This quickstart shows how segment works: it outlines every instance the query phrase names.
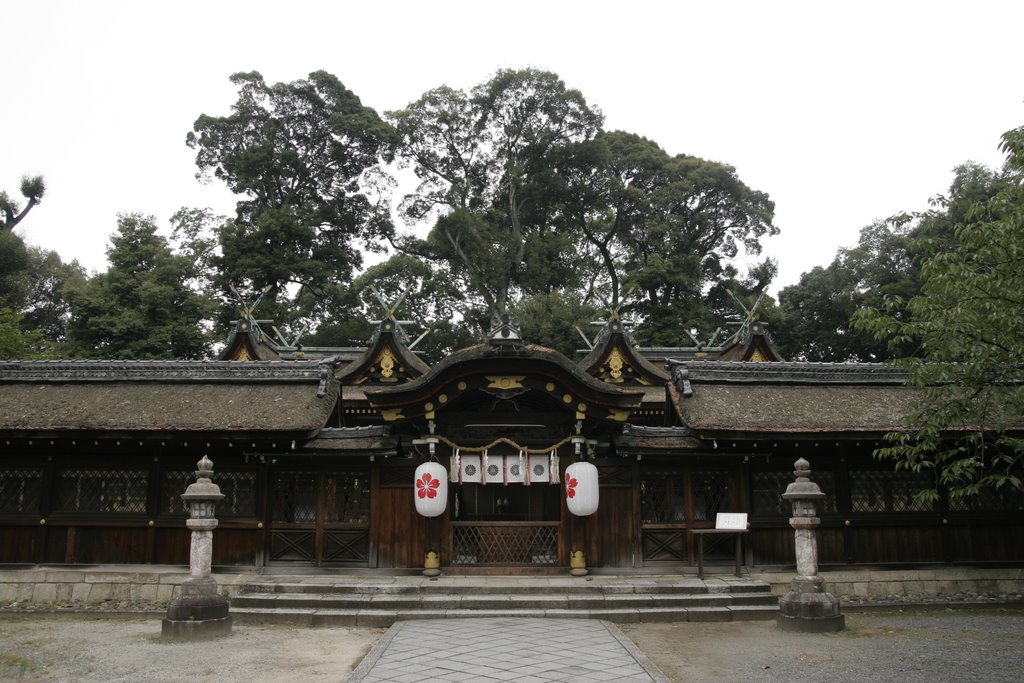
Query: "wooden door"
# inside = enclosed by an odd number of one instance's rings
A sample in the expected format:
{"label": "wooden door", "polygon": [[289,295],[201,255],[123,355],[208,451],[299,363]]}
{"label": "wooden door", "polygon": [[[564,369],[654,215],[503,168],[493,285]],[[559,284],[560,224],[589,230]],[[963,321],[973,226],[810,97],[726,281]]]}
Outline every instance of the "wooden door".
{"label": "wooden door", "polygon": [[271,473],[271,505],[272,511],[269,556],[270,563],[305,563],[317,566],[330,565],[369,566],[370,495],[370,472],[362,469],[283,469]]}
{"label": "wooden door", "polygon": [[[735,467],[722,465],[673,465],[643,462],[640,471],[640,542],[642,562],[644,566],[656,566],[664,564],[695,564],[692,528],[714,528],[717,512],[739,512],[738,473]],[[705,543],[705,555],[714,557],[720,550],[717,546],[725,542],[719,538],[708,538]]]}

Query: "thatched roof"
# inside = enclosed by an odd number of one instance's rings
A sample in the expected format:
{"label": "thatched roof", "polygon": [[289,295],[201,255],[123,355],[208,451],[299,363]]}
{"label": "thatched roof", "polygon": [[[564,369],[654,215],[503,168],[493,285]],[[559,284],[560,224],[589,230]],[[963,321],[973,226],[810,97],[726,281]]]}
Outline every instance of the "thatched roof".
{"label": "thatched roof", "polygon": [[742,433],[800,434],[805,433],[881,433],[905,427],[905,418],[912,409],[917,392],[905,386],[906,372],[879,364],[778,363],[757,363],[692,361],[672,363],[673,381],[670,387],[670,397],[682,423],[697,434]]}
{"label": "thatched roof", "polygon": [[286,432],[311,435],[325,424],[339,394],[332,364],[312,362],[148,361],[0,361],[0,430],[26,432],[104,431],[109,430],[149,432]]}

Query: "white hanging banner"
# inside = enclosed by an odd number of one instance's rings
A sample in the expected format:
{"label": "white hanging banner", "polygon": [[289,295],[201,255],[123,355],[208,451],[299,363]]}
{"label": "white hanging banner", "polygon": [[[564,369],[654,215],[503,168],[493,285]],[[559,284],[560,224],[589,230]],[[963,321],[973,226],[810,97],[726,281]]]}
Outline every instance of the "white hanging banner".
{"label": "white hanging banner", "polygon": [[528,464],[530,471],[530,481],[534,483],[548,483],[549,479],[549,458],[545,455],[530,455],[528,458]]}
{"label": "white hanging banner", "polygon": [[457,471],[457,475],[452,479],[458,483],[481,483],[481,471],[480,456],[474,454],[462,455],[457,452],[452,457],[452,464],[453,474]]}
{"label": "white hanging banner", "polygon": [[487,456],[484,466],[486,477],[486,483],[495,483],[500,484],[504,483],[504,475],[503,471],[504,460],[503,456]]}
{"label": "white hanging banner", "polygon": [[559,484],[559,463],[556,451],[546,455],[537,455],[522,453],[515,455],[461,454],[457,448],[450,460],[451,466],[450,481],[457,484],[472,483],[482,484],[493,483],[506,485],[511,484],[521,484],[525,485],[550,483]]}
{"label": "white hanging banner", "polygon": [[505,456],[505,460],[506,482],[510,484],[515,483],[520,484],[525,482],[527,468],[526,464],[526,460],[521,453],[520,455],[513,455]]}

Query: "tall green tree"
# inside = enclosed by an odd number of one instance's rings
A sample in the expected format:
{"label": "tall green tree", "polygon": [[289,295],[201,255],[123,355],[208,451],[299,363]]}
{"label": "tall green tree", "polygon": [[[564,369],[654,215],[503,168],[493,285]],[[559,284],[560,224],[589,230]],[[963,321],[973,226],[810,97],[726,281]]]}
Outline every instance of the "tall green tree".
{"label": "tall green tree", "polygon": [[48,346],[39,331],[22,329],[21,320],[21,314],[11,308],[0,306],[0,360],[20,360],[40,358],[47,356]]}
{"label": "tall green tree", "polygon": [[72,318],[69,327],[69,342],[76,356],[113,359],[199,359],[207,356],[210,346],[206,321],[212,305],[208,297],[191,289],[187,283],[195,277],[195,264],[189,257],[173,253],[166,239],[157,233],[157,227],[152,217],[139,214],[121,214],[107,254],[109,263],[107,272],[96,275],[71,293]]}
{"label": "tall green tree", "polygon": [[26,200],[25,206],[21,206],[20,202],[14,199],[5,191],[0,191],[0,231],[12,231],[42,199],[45,193],[45,183],[42,176],[23,176],[20,185],[20,193]]}
{"label": "tall green tree", "polygon": [[19,309],[22,315],[21,324],[23,331],[37,331],[50,347],[50,354],[65,355],[71,351],[64,346],[68,339],[68,327],[71,317],[70,292],[84,285],[87,279],[85,269],[75,260],[66,264],[56,252],[35,247],[28,247],[29,264],[24,273],[25,296]]}
{"label": "tall green tree", "polygon": [[379,165],[392,159],[393,129],[331,74],[318,70],[303,80],[269,85],[258,72],[237,73],[230,78],[240,91],[229,116],[200,115],[186,141],[197,153],[196,160],[201,176],[214,176],[239,195],[235,219],[217,229],[221,252],[215,262],[220,287],[226,294],[229,284],[250,295],[269,287],[264,311],[273,317],[320,316],[350,283],[361,264],[360,248],[381,251],[392,233],[387,179],[379,173]]}
{"label": "tall green tree", "polygon": [[919,261],[913,246],[913,237],[909,225],[894,225],[888,222],[878,222],[863,228],[857,247],[840,249],[832,263],[826,267],[816,267],[801,276],[799,283],[785,288],[779,294],[780,306],[785,322],[777,327],[776,341],[785,357],[814,361],[844,362],[848,361],[879,362],[890,357],[889,343],[863,331],[855,330],[851,324],[851,317],[859,308],[867,306],[879,307],[887,296],[911,297],[920,290]]}
{"label": "tall green tree", "polygon": [[887,435],[889,445],[876,453],[896,460],[898,466],[933,473],[937,484],[949,488],[955,499],[994,490],[1024,491],[1024,368],[1024,251],[1024,127],[1003,134],[1002,147],[1007,156],[1004,188],[991,197],[963,205],[962,217],[953,228],[954,245],[923,262],[921,292],[907,301],[891,296],[882,309],[863,309],[855,315],[855,327],[898,345],[912,343],[919,346],[919,354],[899,361],[911,371],[909,385],[920,388],[921,400],[911,418],[912,430]]}
{"label": "tall green tree", "polygon": [[[914,353],[917,342],[907,340],[896,347],[863,329],[856,329],[851,323],[851,316],[861,308],[881,308],[884,301],[907,301],[921,292],[923,263],[931,257],[955,248],[957,241],[955,227],[968,221],[968,214],[978,205],[989,201],[1012,184],[1011,173],[994,171],[978,164],[968,163],[957,167],[947,194],[934,197],[932,210],[913,216],[904,214],[864,227],[857,246],[840,249],[832,263],[826,267],[817,267],[802,275],[799,283],[783,289],[779,295],[783,323],[776,326],[776,337],[784,356],[815,361],[850,361],[875,362]],[[906,319],[910,313],[889,309],[893,316]]]}
{"label": "tall green tree", "polygon": [[603,119],[578,90],[567,88],[556,74],[532,69],[499,71],[491,79],[467,92],[443,86],[428,92],[402,110],[388,113],[401,139],[399,153],[421,181],[416,191],[406,196],[400,209],[410,222],[427,222],[431,227],[426,239],[407,238],[398,245],[402,250],[444,263],[465,280],[493,314],[505,313],[516,296],[533,291],[551,291],[573,272],[567,263],[565,243],[550,221],[552,206],[548,194],[552,155],[562,147],[594,136]]}
{"label": "tall green tree", "polygon": [[570,149],[560,158],[556,175],[562,200],[557,218],[568,232],[581,236],[602,267],[608,305],[638,317],[641,323],[634,334],[648,344],[677,344],[687,326],[707,326],[716,320],[715,304],[707,297],[710,288],[727,286],[739,276],[731,262],[741,251],[750,256],[761,252],[761,239],[779,232],[773,224],[774,205],[767,195],[745,186],[731,166],[686,155],[671,156],[652,141],[634,134],[617,131],[601,134]]}

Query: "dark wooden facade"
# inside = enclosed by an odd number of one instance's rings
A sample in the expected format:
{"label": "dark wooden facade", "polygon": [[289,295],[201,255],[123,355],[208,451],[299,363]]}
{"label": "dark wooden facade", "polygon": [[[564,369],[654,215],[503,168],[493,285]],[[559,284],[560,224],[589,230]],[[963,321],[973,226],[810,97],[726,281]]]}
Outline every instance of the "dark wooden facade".
{"label": "dark wooden facade", "polygon": [[[894,469],[870,457],[882,434],[898,427],[909,396],[898,373],[882,366],[696,361],[677,362],[668,372],[646,362],[613,324],[598,347],[579,365],[547,349],[521,344],[486,344],[459,352],[431,368],[411,355],[386,321],[367,349],[355,359],[187,363],[0,363],[0,564],[187,564],[188,539],[180,497],[200,456],[209,455],[225,499],[218,507],[214,563],[221,566],[416,571],[428,550],[439,551],[447,571],[561,572],[574,550],[585,550],[589,567],[609,571],[685,571],[696,566],[694,530],[713,526],[716,512],[748,512],[752,529],[744,541],[747,565],[773,568],[794,563],[788,506],[780,499],[798,457],[806,457],[827,497],[820,512],[819,557],[824,566],[1024,562],[1024,501],[1013,495],[980,499],[967,506],[917,502],[915,494],[930,484],[919,475]],[[592,460],[600,473],[600,504],[596,514],[580,519],[568,513],[560,484],[451,483],[446,514],[427,520],[414,510],[414,469],[431,455],[450,468],[452,454],[486,447],[493,458],[519,458],[521,453],[556,453],[562,470],[578,457]],[[708,537],[707,555],[727,561],[732,550]]]}

